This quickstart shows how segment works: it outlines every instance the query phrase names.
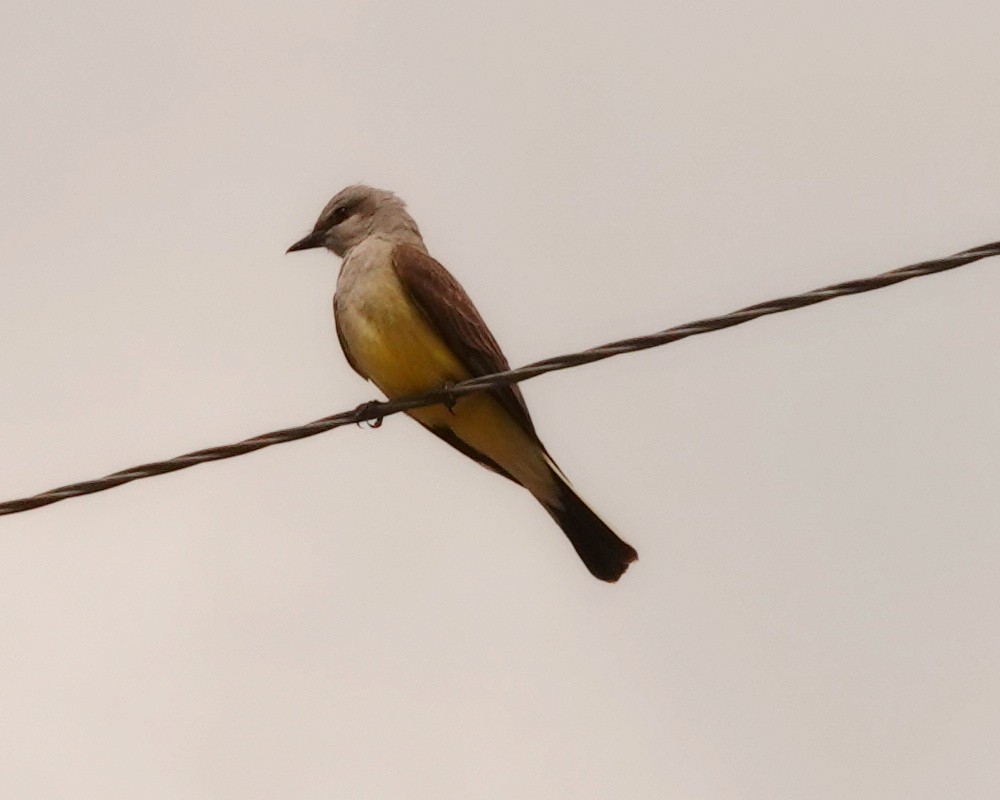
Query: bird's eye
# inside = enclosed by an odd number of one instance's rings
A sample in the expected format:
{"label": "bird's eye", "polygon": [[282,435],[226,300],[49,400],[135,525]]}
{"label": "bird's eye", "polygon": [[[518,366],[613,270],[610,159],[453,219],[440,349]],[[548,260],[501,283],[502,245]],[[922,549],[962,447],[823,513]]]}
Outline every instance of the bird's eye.
{"label": "bird's eye", "polygon": [[351,208],[347,205],[341,205],[334,209],[330,217],[331,225],[336,225],[347,219],[351,213]]}

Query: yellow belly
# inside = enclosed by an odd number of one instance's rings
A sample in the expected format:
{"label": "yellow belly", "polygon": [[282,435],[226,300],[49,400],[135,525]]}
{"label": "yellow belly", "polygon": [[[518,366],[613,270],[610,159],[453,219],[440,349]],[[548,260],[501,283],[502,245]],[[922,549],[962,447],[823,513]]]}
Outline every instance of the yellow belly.
{"label": "yellow belly", "polygon": [[[394,275],[384,274],[365,287],[366,303],[360,296],[338,305],[338,322],[353,361],[390,399],[426,392],[471,377],[469,372],[417,309],[412,305]],[[485,454],[538,496],[547,496],[552,489],[552,478],[543,450],[493,397],[483,392],[459,398],[452,411],[439,404],[407,412],[428,428],[450,428],[457,436],[478,452]]]}
{"label": "yellow belly", "polygon": [[364,288],[364,293],[348,299],[338,306],[338,322],[353,360],[366,375],[390,398],[423,392],[469,377],[469,373],[430,326],[419,310],[412,305],[394,275],[390,273],[373,277]]}

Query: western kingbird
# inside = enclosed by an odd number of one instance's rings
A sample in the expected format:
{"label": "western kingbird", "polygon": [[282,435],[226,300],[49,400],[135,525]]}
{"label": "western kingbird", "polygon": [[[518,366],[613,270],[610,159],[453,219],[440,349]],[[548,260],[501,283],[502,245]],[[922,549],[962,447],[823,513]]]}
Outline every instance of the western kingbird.
{"label": "western kingbird", "polygon": [[[350,366],[364,378],[373,382],[390,399],[429,392],[472,377],[510,369],[506,358],[469,297],[451,274],[429,255],[418,228],[399,197],[388,191],[355,184],[342,190],[325,206],[311,233],[292,245],[287,252],[324,247],[343,259],[333,303],[337,337]],[[602,580],[614,583],[637,557],[636,551],[613,532],[578,496],[539,440],[518,386],[511,385],[459,397],[450,409],[441,404],[412,410],[408,414],[437,436],[482,465],[526,488],[558,523],[592,575]]]}

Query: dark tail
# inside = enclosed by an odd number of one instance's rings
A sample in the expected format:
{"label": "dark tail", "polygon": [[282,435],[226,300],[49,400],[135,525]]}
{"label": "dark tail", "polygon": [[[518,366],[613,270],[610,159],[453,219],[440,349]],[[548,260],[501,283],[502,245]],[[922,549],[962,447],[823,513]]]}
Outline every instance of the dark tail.
{"label": "dark tail", "polygon": [[637,560],[638,556],[635,549],[616,535],[586,504],[560,476],[555,474],[559,487],[554,504],[544,504],[546,509],[563,531],[590,572],[598,579],[609,582],[616,582],[627,569],[630,563]]}

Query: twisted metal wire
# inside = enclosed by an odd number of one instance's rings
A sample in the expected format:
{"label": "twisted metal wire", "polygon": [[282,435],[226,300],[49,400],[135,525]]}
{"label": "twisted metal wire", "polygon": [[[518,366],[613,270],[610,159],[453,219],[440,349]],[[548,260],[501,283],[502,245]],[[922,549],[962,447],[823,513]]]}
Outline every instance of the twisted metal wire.
{"label": "twisted metal wire", "polygon": [[788,311],[840,297],[874,290],[914,278],[949,270],[986,258],[1000,255],[1000,241],[960,252],[948,257],[918,263],[870,277],[845,282],[757,304],[726,314],[680,325],[652,334],[625,339],[571,354],[549,358],[512,370],[473,378],[437,391],[387,402],[368,402],[355,409],[319,419],[301,426],[274,431],[235,443],[196,451],[167,460],[137,466],[93,480],[72,484],[29,497],[0,503],[0,515],[13,514],[78,496],[103,491],[128,482],[178,470],[202,463],[234,457],[277,444],[304,438],[349,424],[368,422],[378,425],[384,417],[415,408],[442,403],[453,404],[459,397],[474,392],[523,381],[540,375],[670,343],[692,336],[732,327],[764,316]]}

